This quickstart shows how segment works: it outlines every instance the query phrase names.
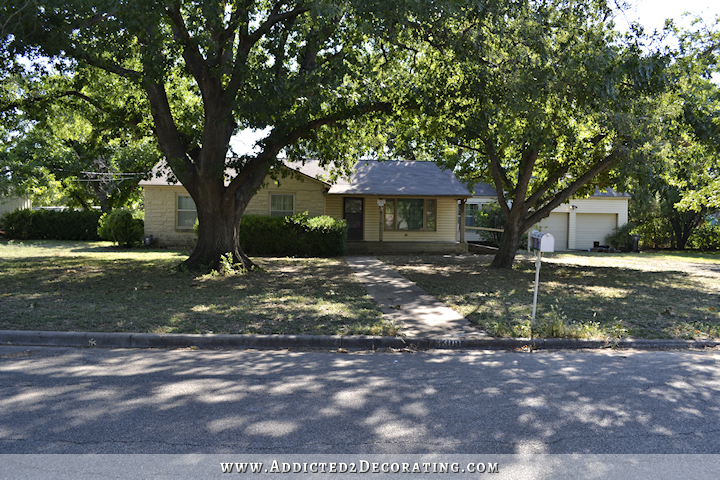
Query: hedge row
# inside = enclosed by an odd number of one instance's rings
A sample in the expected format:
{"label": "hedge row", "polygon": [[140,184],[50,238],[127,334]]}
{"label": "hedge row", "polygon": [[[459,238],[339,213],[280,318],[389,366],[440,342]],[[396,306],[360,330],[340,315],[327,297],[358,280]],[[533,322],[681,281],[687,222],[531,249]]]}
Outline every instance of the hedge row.
{"label": "hedge row", "polygon": [[78,211],[70,210],[60,211],[23,209],[8,213],[0,218],[0,230],[4,230],[6,238],[22,240],[99,240],[97,232],[99,219],[102,213],[98,211]]}
{"label": "hedge row", "polygon": [[308,217],[307,212],[289,217],[270,217],[254,215],[245,215],[242,220],[239,232],[240,243],[244,251],[249,255],[271,255],[325,257],[341,256],[345,254],[346,248],[347,229],[345,220],[338,220],[330,216]]}

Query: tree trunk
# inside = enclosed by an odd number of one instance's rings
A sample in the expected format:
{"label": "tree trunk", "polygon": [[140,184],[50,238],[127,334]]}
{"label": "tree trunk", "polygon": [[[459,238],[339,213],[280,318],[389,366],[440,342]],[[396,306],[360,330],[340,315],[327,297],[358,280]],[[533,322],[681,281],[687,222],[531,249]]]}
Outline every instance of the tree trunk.
{"label": "tree trunk", "polygon": [[524,232],[522,226],[517,224],[516,222],[508,222],[505,226],[500,246],[491,265],[492,268],[502,268],[511,269],[518,249],[520,244],[521,237]]}
{"label": "tree trunk", "polygon": [[244,252],[240,246],[238,234],[241,217],[237,218],[232,209],[227,210],[208,205],[199,202],[197,211],[200,226],[198,236],[198,243],[190,256],[184,263],[190,270],[209,269],[218,269],[221,256],[232,253],[233,263],[240,263],[244,269],[250,269],[255,265]]}
{"label": "tree trunk", "polygon": [[234,264],[239,263],[246,269],[250,269],[255,265],[244,252],[239,244],[239,227],[242,216],[247,204],[229,193],[221,182],[212,181],[199,182],[192,190],[188,189],[196,204],[199,225],[198,236],[198,243],[190,256],[184,263],[190,270],[210,269],[218,269],[221,256],[231,253]]}
{"label": "tree trunk", "polygon": [[685,250],[687,242],[695,229],[701,223],[704,216],[702,213],[692,212],[683,212],[681,213],[676,213],[670,221],[673,231],[674,243],[675,243],[674,247],[679,250]]}
{"label": "tree trunk", "polygon": [[264,180],[269,170],[272,158],[257,157],[258,162],[237,175],[243,180],[236,179],[230,186],[225,186],[223,178],[215,174],[202,175],[199,171],[196,180],[186,182],[185,186],[196,203],[199,226],[197,246],[184,264],[191,270],[218,269],[221,257],[229,253],[232,254],[234,264],[239,264],[246,270],[252,269],[255,265],[242,249],[239,240],[239,230],[242,217],[248,204]]}
{"label": "tree trunk", "polygon": [[499,249],[491,265],[492,268],[502,268],[511,269],[523,234],[525,229],[525,219],[528,213],[524,207],[515,202],[506,214],[506,220]]}

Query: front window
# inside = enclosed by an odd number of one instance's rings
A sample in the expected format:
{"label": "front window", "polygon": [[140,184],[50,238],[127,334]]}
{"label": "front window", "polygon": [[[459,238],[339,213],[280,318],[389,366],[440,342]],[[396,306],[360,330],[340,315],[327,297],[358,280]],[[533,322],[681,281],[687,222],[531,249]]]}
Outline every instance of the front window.
{"label": "front window", "polygon": [[193,227],[197,218],[197,213],[196,206],[190,195],[177,195],[177,229],[193,229]]}
{"label": "front window", "polygon": [[428,231],[436,231],[436,199],[388,199],[385,204],[384,218],[385,230]]}
{"label": "front window", "polygon": [[294,213],[294,195],[271,195],[271,202],[270,213],[272,217],[279,216],[292,216]]}

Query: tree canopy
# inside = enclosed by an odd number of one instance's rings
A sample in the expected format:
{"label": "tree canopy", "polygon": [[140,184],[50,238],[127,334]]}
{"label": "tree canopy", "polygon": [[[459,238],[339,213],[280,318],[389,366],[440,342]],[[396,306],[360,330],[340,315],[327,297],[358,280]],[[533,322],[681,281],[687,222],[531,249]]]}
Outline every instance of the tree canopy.
{"label": "tree canopy", "polygon": [[697,19],[695,25],[686,30],[680,30],[668,23],[667,33],[680,43],[671,53],[672,61],[667,69],[669,88],[656,98],[657,114],[654,119],[654,131],[646,157],[649,161],[634,165],[625,172],[626,187],[633,196],[631,207],[631,219],[636,225],[636,231],[642,234],[646,245],[683,249],[698,227],[706,221],[707,215],[718,210],[718,179],[720,171],[720,121],[718,115],[720,107],[720,91],[717,84],[712,78],[717,71],[717,33],[712,31],[715,27]]}
{"label": "tree canopy", "polygon": [[[159,0],[139,2],[109,0],[94,2],[48,0],[42,4],[10,0],[0,7],[3,32],[4,61],[8,71],[17,72],[19,58],[50,58],[54,69],[73,79],[73,92],[99,73],[115,76],[121,85],[130,84],[142,90],[147,107],[140,110],[151,117],[151,127],[172,176],[181,182],[195,201],[200,225],[198,245],[186,263],[189,267],[217,263],[219,256],[231,251],[236,261],[250,263],[238,244],[237,229],[247,203],[268,174],[277,166],[279,152],[301,146],[301,140],[311,140],[319,129],[334,129],[339,135],[357,126],[365,116],[387,112],[407,101],[405,81],[412,71],[407,52],[388,43],[400,19],[414,16],[418,22],[441,14],[434,2],[301,0],[279,1],[219,1]],[[259,142],[259,154],[228,159],[229,138],[241,128],[268,129],[268,136]],[[339,165],[360,149],[358,142],[326,144],[322,161]],[[62,87],[47,92],[43,98],[53,99],[73,94]],[[124,115],[122,105],[116,117],[128,121],[133,115]],[[88,104],[98,99],[86,94]],[[237,173],[226,179],[229,168]],[[88,77],[77,75],[79,71],[90,73]]]}
{"label": "tree canopy", "polygon": [[425,150],[424,154],[438,159],[471,184],[483,181],[494,185],[506,222],[502,243],[493,263],[495,267],[510,268],[522,234],[572,196],[588,194],[615,183],[614,165],[637,158],[651,123],[652,95],[663,88],[666,59],[663,55],[646,53],[636,44],[623,38],[614,30],[609,6],[603,1],[550,0],[541,2],[512,2],[512,12],[499,11],[481,23],[465,21],[460,18],[432,36],[422,61],[432,65],[432,76],[423,85],[424,117],[412,116],[392,140],[400,150]]}
{"label": "tree canopy", "polygon": [[[508,225],[494,267],[510,267],[522,233],[573,195],[583,195],[617,183],[617,166],[645,156],[648,136],[658,129],[653,120],[663,113],[654,96],[666,86],[667,55],[645,52],[632,33],[624,39],[613,28],[610,8],[605,0],[483,1],[372,0],[202,1],[179,0],[117,1],[48,0],[42,3],[10,0],[0,6],[3,87],[0,91],[0,113],[4,125],[18,125],[28,115],[43,128],[54,123],[43,117],[68,104],[94,127],[80,142],[57,124],[53,130],[64,140],[57,145],[93,152],[88,158],[107,158],[108,134],[122,139],[126,129],[137,143],[152,133],[171,178],[180,181],[195,201],[200,225],[198,246],[186,263],[190,268],[216,263],[227,251],[248,267],[251,263],[239,246],[237,230],[246,205],[268,175],[277,173],[281,153],[302,158],[311,155],[343,172],[360,156],[435,159],[471,183],[485,180],[493,184]],[[253,155],[229,156],[230,136],[245,128],[269,131]]]}
{"label": "tree canopy", "polygon": [[[40,193],[58,183],[69,205],[86,207],[99,206],[106,212],[139,198],[138,182],[149,173],[160,157],[152,132],[139,111],[135,110],[132,118],[125,118],[135,102],[142,104],[142,92],[127,84],[120,90],[114,77],[102,74],[80,84],[80,80],[58,75],[44,75],[36,78],[34,85],[22,85],[26,78],[15,76],[6,79],[6,85],[16,84],[16,89],[6,89],[5,102],[6,112],[17,112],[6,125],[6,134],[0,149],[0,188],[7,190],[11,188],[17,193]],[[76,78],[88,72],[75,71]]]}

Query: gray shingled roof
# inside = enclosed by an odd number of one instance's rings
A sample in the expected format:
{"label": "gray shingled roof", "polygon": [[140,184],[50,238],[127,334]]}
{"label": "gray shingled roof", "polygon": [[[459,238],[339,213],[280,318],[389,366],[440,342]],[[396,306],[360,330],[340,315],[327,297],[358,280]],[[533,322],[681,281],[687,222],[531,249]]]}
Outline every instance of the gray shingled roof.
{"label": "gray shingled roof", "polygon": [[[350,179],[338,178],[332,185],[328,180],[327,170],[316,160],[307,160],[303,162],[284,162],[289,168],[329,186],[328,194],[343,195],[412,196],[446,196],[468,198],[472,196],[468,189],[449,171],[440,169],[434,162],[414,161],[361,161],[356,164],[355,172]],[[141,186],[168,185],[167,177],[157,178],[154,173],[151,179],[141,182]]]}
{"label": "gray shingled roof", "polygon": [[437,196],[468,197],[472,196],[466,187],[455,177],[451,171],[443,170],[433,162],[415,161],[361,161],[356,164],[355,171],[350,180],[340,179],[330,188],[328,194],[343,195],[409,196]]}
{"label": "gray shingled roof", "polygon": [[305,162],[299,161],[286,161],[284,162],[287,167],[308,177],[330,186],[331,184],[328,180],[327,170],[320,165],[319,161],[315,160],[306,160]]}
{"label": "gray shingled roof", "polygon": [[[474,186],[474,197],[491,197],[496,198],[496,191],[494,187],[486,183],[479,183]],[[607,188],[603,192],[596,188],[594,192],[590,197],[620,198],[632,196],[630,194],[617,192],[611,188]]]}

